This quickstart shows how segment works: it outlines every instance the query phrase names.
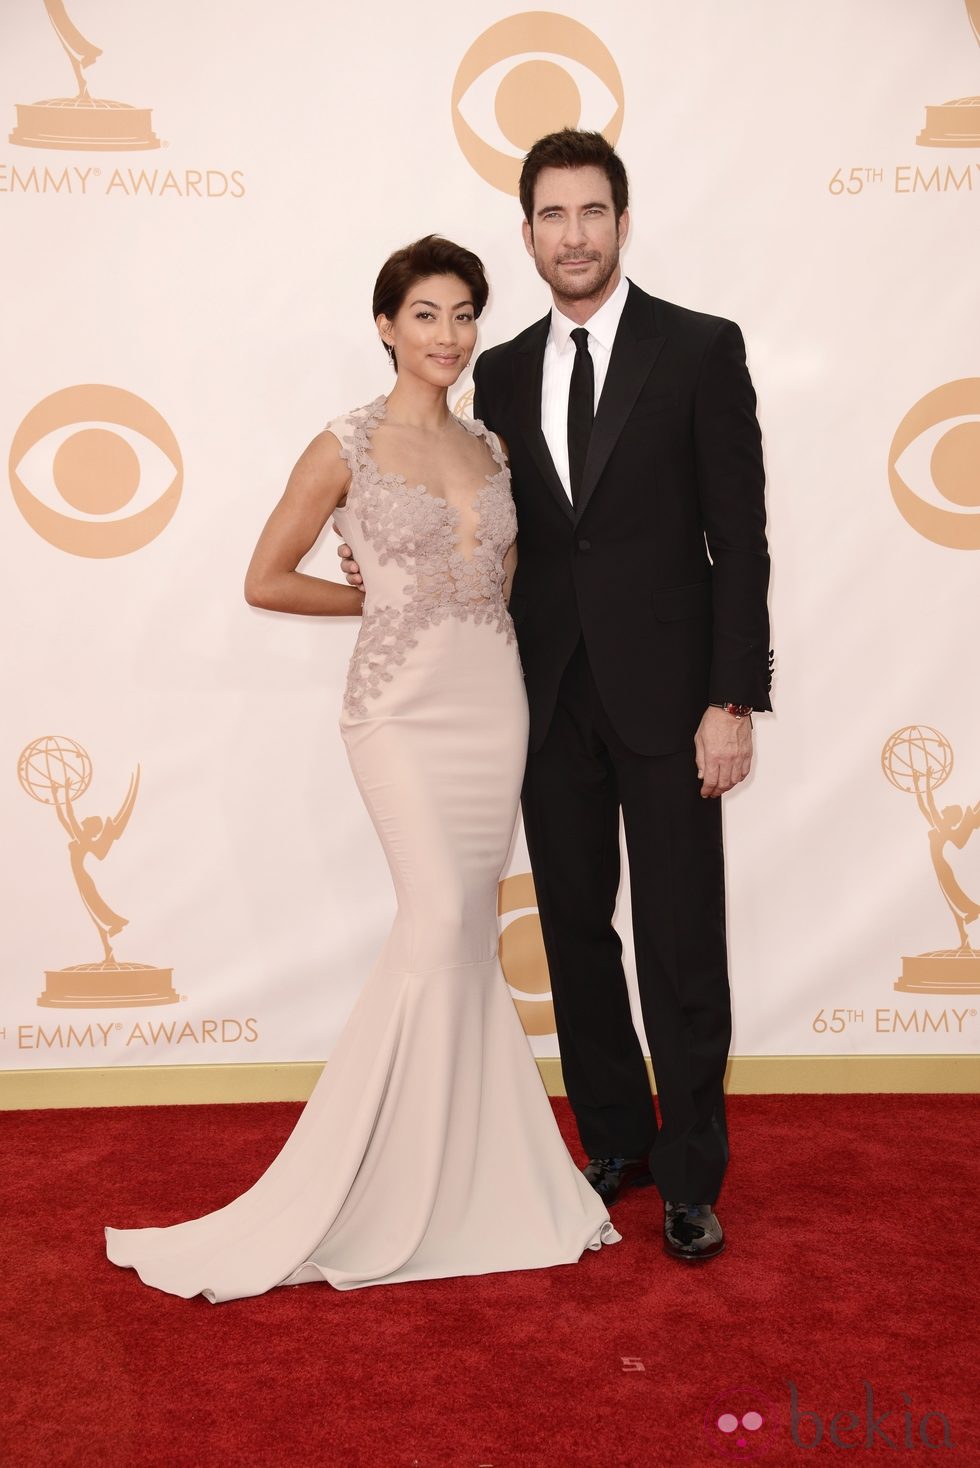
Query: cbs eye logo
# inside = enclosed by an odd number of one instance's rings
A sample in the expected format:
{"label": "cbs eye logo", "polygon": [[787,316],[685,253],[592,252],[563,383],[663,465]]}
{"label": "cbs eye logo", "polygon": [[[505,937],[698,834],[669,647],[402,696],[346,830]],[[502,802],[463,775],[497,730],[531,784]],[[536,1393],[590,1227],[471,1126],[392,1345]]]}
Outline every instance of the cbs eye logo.
{"label": "cbs eye logo", "polygon": [[623,82],[612,54],[591,30],[572,18],[551,12],[530,12],[507,17],[481,34],[462,58],[452,90],[452,121],[458,143],[467,160],[486,182],[506,193],[517,195],[523,155],[537,139],[566,126],[600,131],[614,146],[622,130],[624,106]]}
{"label": "cbs eye logo", "polygon": [[934,543],[955,549],[980,550],[980,378],[965,378],[942,385],[921,398],[899,423],[889,451],[888,470],[891,492],[901,514],[914,529]]}
{"label": "cbs eye logo", "polygon": [[526,1034],[536,1036],[555,1034],[556,1027],[554,1007],[551,997],[551,984],[532,874],[528,872],[509,876],[498,884],[498,916],[508,919],[502,926],[499,942],[499,958],[514,1003]]}
{"label": "cbs eye logo", "polygon": [[114,386],[87,384],[62,389],[39,402],[26,416],[15,433],[10,452],[9,471],[14,500],[26,521],[43,539],[62,550],[82,557],[107,558],[129,554],[148,544],[166,527],[176,510],[184,481],[180,449],[170,426],[148,402],[128,391]]}

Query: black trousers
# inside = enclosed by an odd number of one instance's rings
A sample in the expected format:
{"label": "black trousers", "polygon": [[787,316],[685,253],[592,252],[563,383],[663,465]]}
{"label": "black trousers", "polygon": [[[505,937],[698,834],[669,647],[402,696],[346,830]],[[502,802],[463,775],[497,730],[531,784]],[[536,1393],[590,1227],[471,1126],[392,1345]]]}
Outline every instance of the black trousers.
{"label": "black trousers", "polygon": [[[723,1081],[732,1032],[727,965],[721,801],[701,799],[692,745],[679,753],[655,758],[634,753],[618,738],[600,702],[582,641],[565,671],[552,724],[540,749],[529,753],[522,807],[552,985],[564,1079],[585,1151],[590,1157],[649,1155],[652,1175],[663,1198],[677,1202],[715,1202],[728,1157]],[[619,810],[623,815],[629,864],[638,987],[660,1112],[658,1124],[641,1047],[632,1021],[619,940],[611,924],[620,878]]]}

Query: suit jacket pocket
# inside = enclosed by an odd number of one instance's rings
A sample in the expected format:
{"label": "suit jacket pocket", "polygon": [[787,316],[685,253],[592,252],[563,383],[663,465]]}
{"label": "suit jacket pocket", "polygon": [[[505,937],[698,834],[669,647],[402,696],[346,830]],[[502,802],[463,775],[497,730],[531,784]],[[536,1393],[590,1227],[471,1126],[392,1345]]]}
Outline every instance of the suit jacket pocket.
{"label": "suit jacket pocket", "polygon": [[668,622],[709,615],[711,608],[711,582],[700,582],[653,592],[654,613],[659,621]]}

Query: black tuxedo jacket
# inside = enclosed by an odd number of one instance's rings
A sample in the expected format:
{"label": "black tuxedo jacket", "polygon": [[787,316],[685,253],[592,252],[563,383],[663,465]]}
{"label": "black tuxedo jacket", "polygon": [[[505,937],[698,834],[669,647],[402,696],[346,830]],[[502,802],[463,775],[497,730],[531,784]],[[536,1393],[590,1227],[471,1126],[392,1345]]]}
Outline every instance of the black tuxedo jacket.
{"label": "black tuxedo jacket", "polygon": [[606,712],[622,740],[639,754],[668,754],[688,746],[708,703],[730,701],[768,710],[770,679],[767,552],[761,439],[741,332],[734,323],[685,309],[648,295],[631,283],[594,422],[578,510],[574,511],[555,469],[541,427],[541,383],[551,313],[512,340],[483,352],[476,363],[474,412],[507,443],[518,517],[518,565],[510,604],[524,668],[531,720],[531,748],[539,747],[550,725],[561,675],[581,635]]}

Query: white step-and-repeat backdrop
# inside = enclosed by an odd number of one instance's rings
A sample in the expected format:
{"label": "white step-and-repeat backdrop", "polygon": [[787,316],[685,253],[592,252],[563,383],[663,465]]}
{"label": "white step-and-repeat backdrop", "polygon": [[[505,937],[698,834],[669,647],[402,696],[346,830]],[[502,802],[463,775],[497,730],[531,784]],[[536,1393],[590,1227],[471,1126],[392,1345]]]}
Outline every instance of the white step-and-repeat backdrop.
{"label": "white step-and-repeat backdrop", "polygon": [[[773,560],[774,715],[757,720],[757,771],[726,803],[737,1055],[929,1054],[975,1050],[980,992],[980,697],[976,666],[980,556],[980,44],[979,0],[645,1],[521,11],[486,3],[369,5],[21,0],[0,14],[0,235],[3,257],[0,435],[10,462],[0,503],[5,664],[0,758],[5,912],[0,987],[0,1069],[320,1059],[328,1055],[393,916],[387,872],[350,777],[335,724],[356,623],[288,619],[247,608],[241,581],[255,538],[301,448],[332,415],[373,398],[390,380],[369,311],[374,274],[391,249],[434,229],[467,244],[486,260],[495,292],[481,324],[484,345],[504,339],[545,312],[548,297],[520,243],[519,157],[536,136],[566,123],[603,129],[631,172],[633,225],[626,272],[647,290],[743,325],[766,438]],[[553,1013],[521,833],[500,895],[504,968],[537,1054],[554,1055]],[[320,574],[338,573],[329,530],[306,564]]]}

